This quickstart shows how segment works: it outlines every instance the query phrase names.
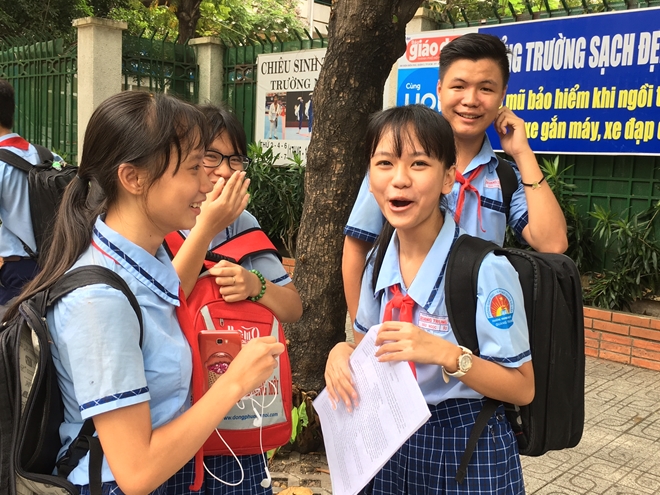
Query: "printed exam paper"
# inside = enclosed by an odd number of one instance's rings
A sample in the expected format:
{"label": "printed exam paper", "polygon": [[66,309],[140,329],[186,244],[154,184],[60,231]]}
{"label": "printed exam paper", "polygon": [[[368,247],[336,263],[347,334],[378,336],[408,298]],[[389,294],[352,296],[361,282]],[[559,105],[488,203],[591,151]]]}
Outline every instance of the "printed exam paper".
{"label": "printed exam paper", "polygon": [[355,495],[370,481],[407,439],[423,425],[431,415],[408,362],[380,363],[375,356],[376,349],[375,340],[380,324],[372,327],[352,354],[350,360],[354,382],[359,399],[359,406],[349,413],[341,401],[334,411],[327,389],[323,390],[314,402],[314,407],[320,418],[334,495]]}

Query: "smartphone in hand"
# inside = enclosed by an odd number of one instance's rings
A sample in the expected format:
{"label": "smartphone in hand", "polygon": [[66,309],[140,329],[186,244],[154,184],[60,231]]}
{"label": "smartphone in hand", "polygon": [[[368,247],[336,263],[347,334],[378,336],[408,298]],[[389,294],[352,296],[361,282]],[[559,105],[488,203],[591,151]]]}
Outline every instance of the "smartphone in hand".
{"label": "smartphone in hand", "polygon": [[219,377],[226,372],[230,364],[240,351],[242,346],[241,334],[232,330],[202,330],[199,334],[199,346],[201,359],[207,375],[206,386],[205,391],[212,386]]}

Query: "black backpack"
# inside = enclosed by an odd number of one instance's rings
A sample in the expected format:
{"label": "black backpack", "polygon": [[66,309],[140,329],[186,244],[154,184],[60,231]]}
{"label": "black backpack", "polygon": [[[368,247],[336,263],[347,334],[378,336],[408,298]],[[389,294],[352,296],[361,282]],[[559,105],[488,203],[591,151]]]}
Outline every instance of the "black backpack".
{"label": "black backpack", "polygon": [[500,181],[500,185],[503,197],[503,204],[507,221],[508,224],[510,209],[510,205],[513,195],[518,188],[519,182],[512,165],[510,163],[499,156],[497,156],[498,164],[496,172]]}
{"label": "black backpack", "polygon": [[[92,284],[106,284],[125,293],[140,322],[140,346],[142,342],[142,313],[135,297],[124,280],[111,270],[98,266],[78,267],[61,277],[56,284],[21,303],[16,317],[0,326],[0,428],[0,493],[10,495],[26,494],[78,495],[78,490],[66,478],[84,456],[90,451],[89,473],[91,494],[101,495],[101,471],[103,456],[99,440],[94,435],[95,429],[92,417],[86,420],[79,435],[73,442],[63,458],[58,461],[57,456],[62,446],[58,430],[64,418],[64,408],[49,345],[50,337],[45,316],[48,307],[75,289]],[[52,474],[56,467],[57,475]]]}
{"label": "black backpack", "polygon": [[36,253],[23,241],[21,241],[26,252],[35,260],[42,255],[49,244],[56,215],[65,189],[68,184],[76,175],[78,168],[63,162],[55,162],[52,152],[43,146],[33,144],[39,154],[40,164],[33,165],[21,157],[6,149],[0,149],[0,160],[22,171],[27,174],[30,205],[30,213],[37,249]]}
{"label": "black backpack", "polygon": [[[462,235],[455,242],[449,258],[445,286],[445,298],[449,321],[459,344],[470,349],[478,357],[479,351],[475,323],[478,272],[483,259],[490,252],[506,257],[518,273],[523,293],[535,379],[535,397],[529,405],[520,407],[505,403],[505,410],[517,439],[520,455],[539,456],[550,450],[559,450],[576,446],[581,439],[584,421],[584,391],[585,369],[583,304],[579,272],[571,259],[564,255],[502,248],[495,244],[472,236]],[[456,477],[460,483],[464,478],[470,458],[479,438],[488,421],[501,402],[488,398],[473,428]]]}

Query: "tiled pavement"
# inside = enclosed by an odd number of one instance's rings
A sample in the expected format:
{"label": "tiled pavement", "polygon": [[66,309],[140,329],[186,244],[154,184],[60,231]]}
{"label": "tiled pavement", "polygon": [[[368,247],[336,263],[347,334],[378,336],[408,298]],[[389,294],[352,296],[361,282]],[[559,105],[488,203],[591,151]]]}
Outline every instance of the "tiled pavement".
{"label": "tiled pavement", "polygon": [[[586,411],[584,435],[579,445],[573,449],[551,452],[539,457],[522,457],[527,493],[541,495],[601,494],[606,495],[660,495],[660,372],[653,371],[593,358],[587,358],[585,395]],[[272,476],[282,487],[275,488],[274,493],[282,491],[284,486],[308,486],[314,494],[324,495],[332,493],[329,475],[323,472],[327,465],[322,454],[301,459],[311,461],[319,468],[310,470],[309,464],[301,462],[296,452],[284,463],[274,464],[287,467],[282,471],[273,471]],[[300,472],[300,466],[304,466],[305,473]]]}

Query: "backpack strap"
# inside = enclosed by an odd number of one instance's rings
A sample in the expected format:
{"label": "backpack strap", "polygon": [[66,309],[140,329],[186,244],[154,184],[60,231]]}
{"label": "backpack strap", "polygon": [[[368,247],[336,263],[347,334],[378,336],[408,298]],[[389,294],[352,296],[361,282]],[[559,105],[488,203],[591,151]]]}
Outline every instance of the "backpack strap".
{"label": "backpack strap", "polygon": [[463,234],[455,241],[450,253],[445,278],[445,300],[449,321],[453,332],[459,344],[470,349],[475,355],[479,357],[479,349],[477,337],[475,317],[476,311],[476,299],[479,269],[484,258],[487,254],[500,247],[493,243],[476,237]]}
{"label": "backpack strap", "polygon": [[6,149],[0,149],[0,159],[6,163],[14,167],[27,173],[35,166],[23,158],[19,156],[13,152]]}
{"label": "backpack strap", "polygon": [[519,185],[517,176],[510,163],[497,155],[498,165],[496,168],[496,172],[500,181],[500,185],[502,192],[506,218],[508,222],[512,197]]}
{"label": "backpack strap", "polygon": [[[450,253],[445,279],[445,301],[450,325],[459,345],[469,348],[475,356],[480,356],[475,320],[477,301],[477,289],[479,269],[485,256],[500,247],[489,241],[463,234],[455,241]],[[467,472],[467,467],[480,437],[489,420],[501,402],[488,398],[484,404],[473,426],[455,478],[458,483],[462,483]]]}
{"label": "backpack strap", "polygon": [[43,164],[54,161],[54,156],[52,152],[47,148],[43,146],[36,144],[31,143],[37,151],[41,164]]}
{"label": "backpack strap", "polygon": [[456,473],[455,479],[459,484],[463,482],[467,472],[467,467],[481,434],[486,427],[490,418],[501,404],[501,402],[490,398],[488,398],[485,402],[471,430],[469,438],[459,466]]}
{"label": "backpack strap", "polygon": [[255,227],[244,231],[216,246],[206,253],[206,260],[216,263],[224,259],[232,262],[238,264],[242,263],[248,256],[266,253],[270,253],[276,255],[281,262],[282,257],[263,230],[258,227]]}
{"label": "backpack strap", "polygon": [[[242,263],[248,256],[266,253],[274,254],[281,262],[282,258],[274,245],[263,230],[258,227],[254,227],[246,230],[208,250],[205,256],[204,268],[208,269],[222,260],[226,260],[236,264]],[[166,236],[163,244],[171,259],[176,255],[186,239],[182,233],[177,231],[171,233]]]}
{"label": "backpack strap", "polygon": [[[6,149],[0,149],[0,160],[28,174],[36,166],[13,152]],[[36,260],[38,256],[22,239],[18,238],[27,254],[33,259]],[[41,152],[39,148],[46,150],[50,155],[50,151],[40,146],[34,145],[36,147],[41,160]],[[51,161],[52,159],[52,153],[51,155]]]}
{"label": "backpack strap", "polygon": [[[140,330],[139,342],[141,347],[143,343],[143,322],[142,313],[136,298],[123,278],[116,273],[104,267],[98,266],[83,266],[70,271],[61,277],[49,291],[45,304],[48,308],[62,297],[79,288],[96,284],[106,284],[120,291],[126,296],[138,319]],[[89,475],[89,483],[91,495],[102,495],[102,480],[101,473],[102,469],[103,453],[99,438],[94,436],[95,426],[92,418],[88,418],[84,423],[78,435],[73,441],[64,455],[57,463],[57,474],[65,479],[89,451],[90,459],[88,471]]]}
{"label": "backpack strap", "polygon": [[92,265],[79,267],[74,269],[62,276],[48,292],[48,297],[45,305],[49,307],[62,297],[79,288],[96,284],[106,284],[122,292],[127,298],[137,317],[139,322],[140,332],[139,342],[141,347],[143,342],[143,322],[142,313],[138,302],[133,293],[123,278],[116,273],[109,269],[101,266]]}

